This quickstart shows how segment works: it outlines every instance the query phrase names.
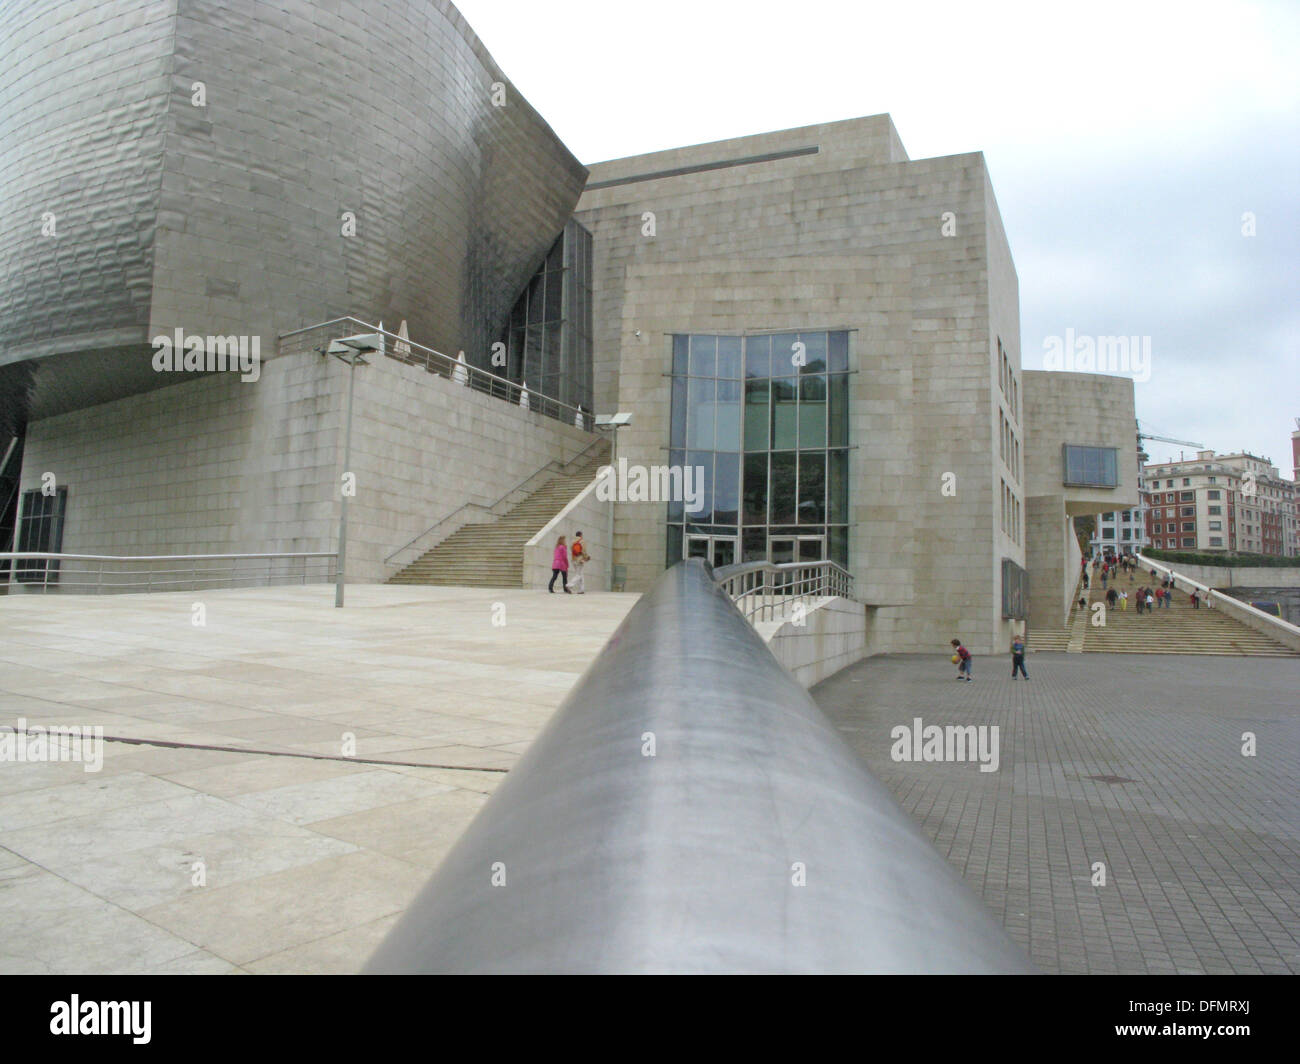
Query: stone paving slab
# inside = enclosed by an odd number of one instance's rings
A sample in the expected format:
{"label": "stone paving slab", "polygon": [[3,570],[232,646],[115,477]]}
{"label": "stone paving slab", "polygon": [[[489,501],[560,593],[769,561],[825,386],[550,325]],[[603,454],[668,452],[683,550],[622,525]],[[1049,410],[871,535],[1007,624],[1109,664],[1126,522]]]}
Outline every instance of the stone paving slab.
{"label": "stone paving slab", "polygon": [[[86,774],[79,763],[0,763],[0,973],[127,973],[352,972],[358,970],[635,602],[637,595],[548,596],[538,591],[350,585],[345,609],[333,610],[333,588],[319,586],[100,597],[19,595],[0,597],[0,725],[101,725],[108,736],[183,745],[107,742],[101,771]],[[195,602],[205,605],[206,626],[191,624]],[[491,624],[496,603],[505,604],[505,626]]]}
{"label": "stone paving slab", "polygon": [[[822,682],[811,692],[842,734],[1044,971],[1067,973],[1299,973],[1300,964],[1300,662],[1284,659],[1187,656],[1073,655],[1040,651],[1029,659],[1030,682],[1010,679],[1010,656],[975,659],[973,683],[954,682],[954,670],[942,656],[891,655],[867,659]],[[894,761],[892,729],[920,717],[924,724],[999,727],[999,770],[985,773],[972,762]],[[1256,735],[1256,756],[1242,756],[1244,732]],[[1094,862],[1105,863],[1106,886],[1094,886]]]}

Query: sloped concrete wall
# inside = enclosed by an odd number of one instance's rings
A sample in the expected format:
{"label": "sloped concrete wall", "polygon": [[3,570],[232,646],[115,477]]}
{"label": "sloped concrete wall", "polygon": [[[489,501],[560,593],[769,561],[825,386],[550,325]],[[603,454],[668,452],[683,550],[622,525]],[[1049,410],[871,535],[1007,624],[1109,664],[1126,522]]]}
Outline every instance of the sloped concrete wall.
{"label": "sloped concrete wall", "polygon": [[866,656],[866,606],[840,597],[826,600],[808,611],[801,625],[793,621],[760,623],[755,626],[779,660],[806,689]]}

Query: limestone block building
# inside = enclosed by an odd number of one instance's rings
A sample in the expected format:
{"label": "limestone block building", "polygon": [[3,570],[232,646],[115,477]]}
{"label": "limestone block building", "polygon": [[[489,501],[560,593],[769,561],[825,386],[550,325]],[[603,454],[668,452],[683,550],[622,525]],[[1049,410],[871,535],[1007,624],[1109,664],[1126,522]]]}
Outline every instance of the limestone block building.
{"label": "limestone block building", "polygon": [[[702,508],[632,502],[619,507],[614,542],[634,586],[646,586],[667,563],[696,554],[715,563],[832,559],[849,568],[868,611],[869,641],[878,649],[941,649],[955,636],[984,651],[1007,644],[1013,625],[1027,620],[1026,570],[1038,566],[1045,587],[1066,581],[1066,518],[1100,496],[1118,505],[1136,499],[1130,380],[1074,374],[1037,374],[1032,391],[1021,369],[1018,282],[984,158],[978,153],[911,161],[887,114],[708,144],[593,165],[576,216],[594,237],[596,404],[634,413],[618,444],[631,463],[702,468],[708,489]],[[1069,443],[1113,449],[1106,483],[1065,487],[1062,448]],[[1039,624],[1060,625],[1055,594],[1047,598]],[[1028,451],[1032,423],[1041,425],[1032,457]]]}

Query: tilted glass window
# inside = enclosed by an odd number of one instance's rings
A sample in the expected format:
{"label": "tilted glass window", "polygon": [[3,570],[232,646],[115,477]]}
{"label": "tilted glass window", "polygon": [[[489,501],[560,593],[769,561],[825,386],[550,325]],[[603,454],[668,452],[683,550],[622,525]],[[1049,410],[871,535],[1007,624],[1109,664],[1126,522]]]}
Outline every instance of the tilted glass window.
{"label": "tilted glass window", "polygon": [[1116,448],[1067,445],[1063,446],[1063,482],[1065,486],[1118,487],[1118,452]]}

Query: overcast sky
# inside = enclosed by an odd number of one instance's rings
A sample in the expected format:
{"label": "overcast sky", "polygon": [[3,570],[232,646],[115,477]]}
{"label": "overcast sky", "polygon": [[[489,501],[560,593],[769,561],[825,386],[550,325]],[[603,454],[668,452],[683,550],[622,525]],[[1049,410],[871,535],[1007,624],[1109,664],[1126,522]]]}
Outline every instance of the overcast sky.
{"label": "overcast sky", "polygon": [[[1222,453],[1244,450],[1268,457],[1290,476],[1290,434],[1300,413],[1300,22],[1300,3],[1172,2],[1003,3],[847,0],[455,0],[512,81],[584,163],[861,115],[890,113],[911,158],[984,151],[1020,278],[1022,364],[1042,369],[1047,337],[1128,335],[1151,338],[1150,380],[1136,384],[1137,413],[1146,431],[1204,444]],[[1151,443],[1153,461],[1176,458],[1182,447]],[[1243,236],[1244,213],[1254,215],[1255,236]]]}

